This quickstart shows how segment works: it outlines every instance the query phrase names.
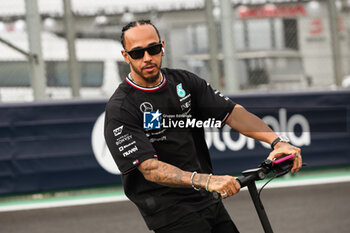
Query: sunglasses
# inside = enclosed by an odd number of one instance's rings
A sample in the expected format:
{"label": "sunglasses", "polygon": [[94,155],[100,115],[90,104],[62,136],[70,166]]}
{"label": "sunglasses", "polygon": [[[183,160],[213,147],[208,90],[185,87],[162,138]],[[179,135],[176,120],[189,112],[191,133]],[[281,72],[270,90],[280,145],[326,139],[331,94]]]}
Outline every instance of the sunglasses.
{"label": "sunglasses", "polygon": [[146,50],[150,56],[151,54],[152,56],[160,53],[162,48],[162,43],[158,43],[160,44],[154,44],[149,46],[145,48],[139,48],[133,49],[129,51],[126,50],[124,51],[130,55],[132,59],[140,59],[144,57],[144,54]]}

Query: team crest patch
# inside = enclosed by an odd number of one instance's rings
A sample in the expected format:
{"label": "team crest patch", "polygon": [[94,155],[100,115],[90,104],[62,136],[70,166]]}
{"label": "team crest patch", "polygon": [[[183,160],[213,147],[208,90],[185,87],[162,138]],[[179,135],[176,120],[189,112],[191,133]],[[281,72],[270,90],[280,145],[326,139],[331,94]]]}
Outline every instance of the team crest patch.
{"label": "team crest patch", "polygon": [[178,96],[181,98],[185,97],[186,93],[182,86],[182,83],[178,84],[176,87]]}

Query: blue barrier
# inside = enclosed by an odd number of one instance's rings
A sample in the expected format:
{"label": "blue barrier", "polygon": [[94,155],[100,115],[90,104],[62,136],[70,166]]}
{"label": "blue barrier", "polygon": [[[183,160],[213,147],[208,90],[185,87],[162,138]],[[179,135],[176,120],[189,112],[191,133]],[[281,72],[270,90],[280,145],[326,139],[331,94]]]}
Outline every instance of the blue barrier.
{"label": "blue barrier", "polygon": [[[12,104],[0,104],[0,194],[8,194],[30,192],[38,192],[62,189],[87,187],[104,185],[121,184],[120,175],[114,175],[102,168],[95,156],[91,144],[91,135],[97,118],[103,113],[107,101],[101,100],[97,101],[82,101]],[[331,92],[240,95],[230,96],[233,100],[265,120],[273,129],[289,136],[294,144],[302,147],[304,161],[308,163],[310,167],[318,167],[344,165],[350,165],[350,91],[345,91]],[[244,169],[250,168],[265,159],[270,150],[259,142],[243,137],[227,128],[217,133],[206,133],[213,161],[214,171],[219,174],[228,173],[237,173]],[[104,136],[101,134],[101,143]]]}
{"label": "blue barrier", "polygon": [[87,102],[77,101],[72,102],[61,102],[39,103],[7,105],[0,105],[0,194],[9,193],[38,192],[56,189],[61,189],[72,188],[120,183],[120,178],[108,173],[101,168],[94,157],[91,146],[91,132],[96,119],[100,113],[104,111],[105,101],[91,101]]}

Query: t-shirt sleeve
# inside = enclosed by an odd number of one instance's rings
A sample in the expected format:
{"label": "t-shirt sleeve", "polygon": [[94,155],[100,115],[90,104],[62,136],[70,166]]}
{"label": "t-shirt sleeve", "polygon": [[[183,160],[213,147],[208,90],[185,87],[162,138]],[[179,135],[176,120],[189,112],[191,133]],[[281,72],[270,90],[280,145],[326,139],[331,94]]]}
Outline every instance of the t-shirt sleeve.
{"label": "t-shirt sleeve", "polygon": [[137,167],[139,164],[148,159],[157,157],[156,153],[152,145],[146,136],[142,127],[137,123],[137,119],[130,115],[124,113],[120,114],[116,113],[114,115],[106,109],[105,128],[105,139],[108,147],[119,169],[123,174],[127,173]]}
{"label": "t-shirt sleeve", "polygon": [[189,73],[189,79],[191,84],[191,88],[193,93],[194,94],[192,98],[195,103],[195,111],[198,117],[204,120],[208,119],[213,118],[222,122],[222,126],[234,108],[236,104],[229,98],[225,96],[217,90],[214,90],[209,83],[195,75],[196,74]]}

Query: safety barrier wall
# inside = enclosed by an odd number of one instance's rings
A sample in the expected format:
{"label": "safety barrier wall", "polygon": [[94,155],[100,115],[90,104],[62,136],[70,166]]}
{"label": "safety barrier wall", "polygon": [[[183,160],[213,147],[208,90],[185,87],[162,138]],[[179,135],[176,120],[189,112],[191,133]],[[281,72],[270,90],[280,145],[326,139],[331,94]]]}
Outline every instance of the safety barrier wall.
{"label": "safety barrier wall", "polygon": [[[290,138],[292,144],[302,148],[303,160],[307,163],[310,168],[320,167],[339,166],[350,165],[350,91],[343,91],[341,92],[326,92],[275,94],[263,95],[259,94],[242,96],[233,96],[232,99],[241,104],[264,120],[275,131]],[[211,148],[213,157],[215,161],[214,166],[215,170],[226,173],[231,172],[237,173],[244,169],[252,168],[266,158],[271,151],[270,145],[263,146],[260,142],[240,136],[236,136],[230,131],[230,138],[227,132],[225,133],[220,133],[220,141],[217,137],[216,147],[213,142]]]}
{"label": "safety barrier wall", "polygon": [[[108,169],[109,160],[107,168],[103,165],[103,161],[108,155],[104,142],[102,131],[103,123],[103,116],[106,100],[85,101],[9,104],[0,104],[0,194],[24,193],[107,185],[120,184],[121,180],[117,170]],[[350,165],[350,91],[338,91],[336,92],[317,92],[311,93],[239,95],[230,97],[235,101],[262,118],[275,130],[291,138],[292,143],[302,148],[304,161],[311,167]],[[238,173],[244,169],[252,168],[266,158],[271,149],[267,146],[238,134],[226,127],[220,132],[207,131],[206,138],[212,155],[214,170],[216,174],[231,173]],[[94,130],[95,137],[91,137]]]}
{"label": "safety barrier wall", "polygon": [[108,173],[101,168],[94,157],[91,146],[91,132],[97,117],[104,111],[105,101],[89,102],[78,102],[46,103],[37,103],[9,105],[1,105],[0,110],[0,193],[40,192],[49,190],[81,187],[116,183],[120,182],[120,178]]}

